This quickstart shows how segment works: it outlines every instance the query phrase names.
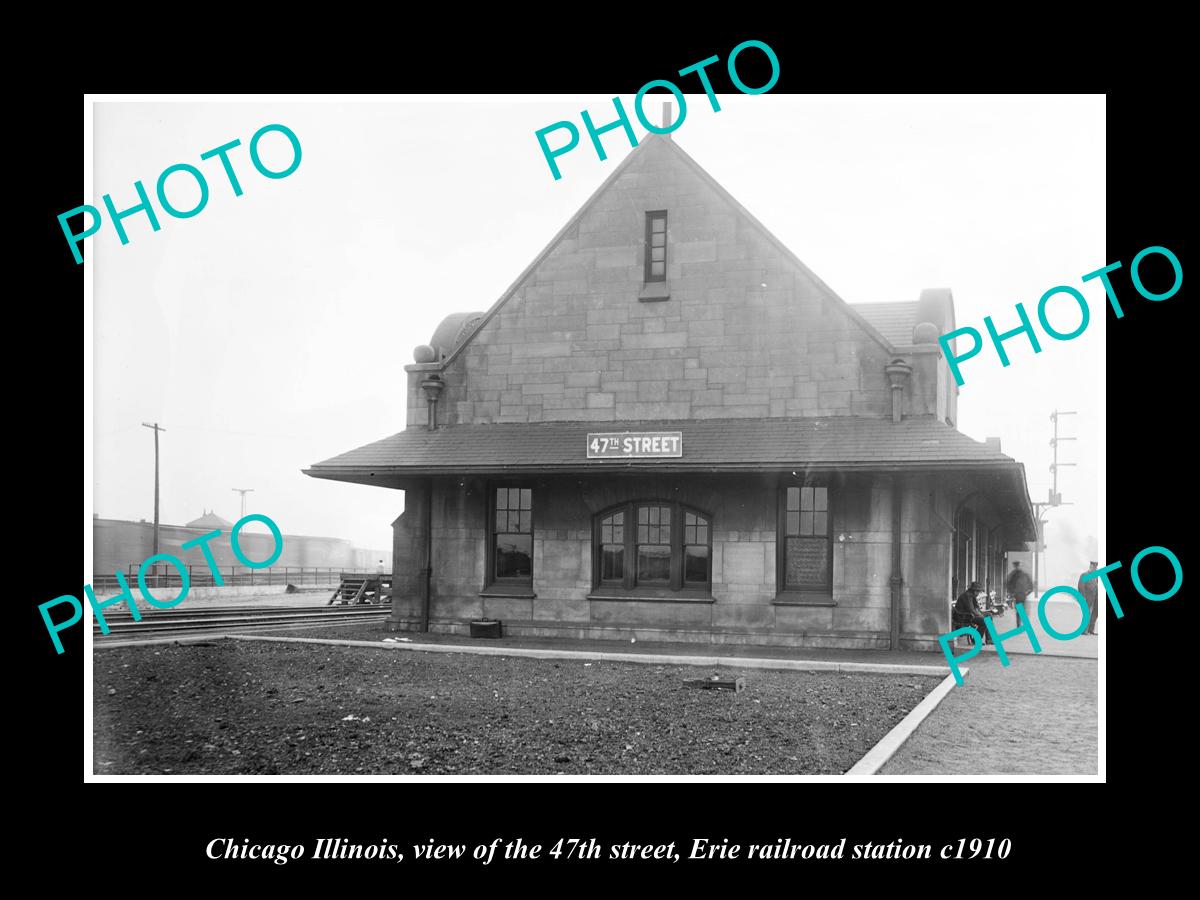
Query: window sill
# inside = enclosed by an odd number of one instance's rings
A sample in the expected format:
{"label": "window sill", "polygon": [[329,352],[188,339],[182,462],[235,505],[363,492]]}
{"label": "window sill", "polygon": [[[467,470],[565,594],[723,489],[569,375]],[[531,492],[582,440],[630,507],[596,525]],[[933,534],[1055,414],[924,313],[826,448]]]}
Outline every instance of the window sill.
{"label": "window sill", "polygon": [[529,599],[536,599],[536,594],[533,590],[531,584],[514,584],[494,583],[482,589],[479,593],[479,597],[488,598]]}
{"label": "window sill", "polygon": [[837,607],[837,602],[833,599],[831,594],[818,591],[800,591],[791,590],[778,592],[772,604],[778,606],[832,607]]}
{"label": "window sill", "polygon": [[644,302],[652,302],[669,300],[670,295],[668,286],[666,281],[660,281],[656,282],[646,282],[640,290],[638,300]]}
{"label": "window sill", "polygon": [[618,587],[601,586],[588,594],[586,599],[594,601],[631,601],[679,603],[713,603],[714,599],[710,591],[701,589],[687,589],[676,591],[664,589],[637,588],[628,590]]}

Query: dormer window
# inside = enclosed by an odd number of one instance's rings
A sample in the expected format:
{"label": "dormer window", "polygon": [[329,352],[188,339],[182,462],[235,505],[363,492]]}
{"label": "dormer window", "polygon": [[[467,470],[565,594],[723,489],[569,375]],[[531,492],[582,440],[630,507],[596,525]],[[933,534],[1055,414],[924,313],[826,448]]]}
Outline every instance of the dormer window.
{"label": "dormer window", "polygon": [[663,210],[647,212],[646,217],[645,278],[646,283],[666,281],[666,262],[667,212]]}

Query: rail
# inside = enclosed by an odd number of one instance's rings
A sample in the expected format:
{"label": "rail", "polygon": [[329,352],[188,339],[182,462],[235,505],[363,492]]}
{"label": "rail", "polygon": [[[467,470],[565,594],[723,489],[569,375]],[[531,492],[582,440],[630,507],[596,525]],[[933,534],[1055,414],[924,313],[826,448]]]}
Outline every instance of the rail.
{"label": "rail", "polygon": [[[260,606],[204,606],[166,610],[148,610],[139,621],[128,614],[116,612],[106,616],[110,639],[133,637],[142,639],[170,633],[202,633],[217,634],[240,633],[252,631],[319,627],[350,624],[382,624],[390,614],[390,604],[330,608],[319,606],[264,607]],[[93,633],[101,644],[105,641],[98,622],[93,622]]]}

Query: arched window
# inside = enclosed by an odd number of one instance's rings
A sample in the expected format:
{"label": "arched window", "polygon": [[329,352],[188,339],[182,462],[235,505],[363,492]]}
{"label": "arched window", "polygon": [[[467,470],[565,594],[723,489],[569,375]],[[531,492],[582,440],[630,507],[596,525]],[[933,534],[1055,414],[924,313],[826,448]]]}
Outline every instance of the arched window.
{"label": "arched window", "polygon": [[596,586],[627,589],[675,590],[711,590],[711,518],[705,514],[675,502],[649,500],[629,502],[602,512],[595,519],[594,582]]}

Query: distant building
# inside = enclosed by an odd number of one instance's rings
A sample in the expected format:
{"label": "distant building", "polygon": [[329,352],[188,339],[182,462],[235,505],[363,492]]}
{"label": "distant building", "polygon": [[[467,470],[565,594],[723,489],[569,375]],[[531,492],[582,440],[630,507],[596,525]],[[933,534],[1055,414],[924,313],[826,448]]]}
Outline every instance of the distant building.
{"label": "distant building", "polygon": [[[282,554],[272,567],[313,567],[352,570],[377,570],[382,559],[387,572],[392,568],[391,550],[371,550],[354,547],[349,540],[326,537],[285,535]],[[117,571],[128,572],[131,565],[136,567],[153,553],[153,522],[106,519],[93,516],[93,573],[99,575],[110,575]],[[160,524],[160,552],[176,556],[195,568],[205,569],[206,565],[202,551],[197,547],[183,552],[182,544],[215,530],[221,530],[222,536],[208,543],[218,566],[225,569],[236,566],[244,570],[243,564],[233,555],[228,539],[234,524],[206,509],[203,515],[183,526]],[[238,536],[244,553],[253,560],[265,560],[274,551],[274,544],[270,535],[244,529]]]}
{"label": "distant building", "polygon": [[234,524],[210,511],[206,510],[202,516],[187,523],[184,527],[194,529],[201,529],[207,532],[215,529],[227,532],[231,530]]}
{"label": "distant building", "polygon": [[[407,430],[307,468],[312,476],[405,490],[405,512],[395,521],[394,627],[465,633],[473,618],[500,618],[509,634],[843,647],[938,649],[937,636],[950,630],[952,599],[972,579],[994,585],[1004,570],[1004,552],[1035,538],[1024,468],[993,443],[976,442],[956,430],[958,391],[936,339],[956,326],[950,290],[925,290],[914,302],[852,305],[844,302],[670,138],[650,135],[632,152],[488,312],[450,315],[407,367]],[[863,266],[875,265],[868,247],[857,247]]]}

